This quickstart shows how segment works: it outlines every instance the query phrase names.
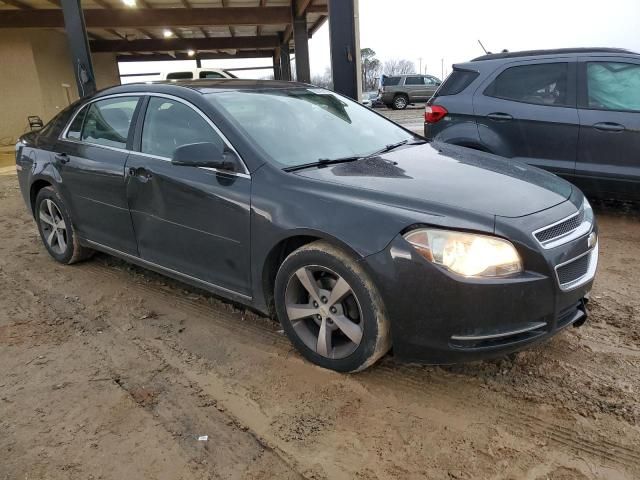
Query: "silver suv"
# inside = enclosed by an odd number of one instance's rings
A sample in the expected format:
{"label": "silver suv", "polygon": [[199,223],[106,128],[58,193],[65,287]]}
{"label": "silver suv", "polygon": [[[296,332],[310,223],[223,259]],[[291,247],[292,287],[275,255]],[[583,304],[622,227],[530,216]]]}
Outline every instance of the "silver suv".
{"label": "silver suv", "polygon": [[420,102],[425,102],[430,99],[442,82],[438,78],[428,75],[409,74],[411,75],[387,76],[382,76],[381,100],[387,107],[398,110],[404,109],[410,104]]}

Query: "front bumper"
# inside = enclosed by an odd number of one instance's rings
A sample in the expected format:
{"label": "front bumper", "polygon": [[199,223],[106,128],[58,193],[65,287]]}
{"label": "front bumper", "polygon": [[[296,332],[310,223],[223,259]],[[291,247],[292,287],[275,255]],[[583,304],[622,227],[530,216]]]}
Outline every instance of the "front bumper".
{"label": "front bumper", "polygon": [[[366,266],[376,279],[390,319],[394,355],[401,360],[435,364],[449,364],[504,355],[545,340],[570,325],[580,325],[587,319],[586,298],[592,287],[597,261],[597,245],[588,247],[586,236],[549,252],[518,246],[527,270],[518,276],[492,279],[477,279],[461,277],[423,259],[402,236],[397,236],[385,250],[365,259]],[[580,256],[587,250],[592,262],[589,274],[573,288],[567,289],[560,286],[556,273],[556,266],[569,259]]]}

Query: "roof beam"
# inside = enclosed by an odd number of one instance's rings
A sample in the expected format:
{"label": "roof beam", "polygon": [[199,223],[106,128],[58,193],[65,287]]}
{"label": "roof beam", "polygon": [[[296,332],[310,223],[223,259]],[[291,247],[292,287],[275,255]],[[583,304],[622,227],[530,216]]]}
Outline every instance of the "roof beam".
{"label": "roof beam", "polygon": [[[188,9],[170,8],[138,9],[133,10],[113,9],[107,11],[102,9],[84,9],[85,24],[89,28],[143,28],[147,27],[166,28],[179,26],[188,27],[277,25],[287,24],[291,23],[291,11],[289,7],[228,7],[224,8],[206,8]],[[64,28],[64,22],[61,10],[33,9],[31,10],[8,10],[0,12],[0,28]]]}
{"label": "roof beam", "polygon": [[307,12],[312,0],[296,0],[296,16],[301,16],[306,12]]}
{"label": "roof beam", "polygon": [[306,13],[310,14],[313,13],[327,14],[328,10],[327,5],[309,5],[306,9]]}
{"label": "roof beam", "polygon": [[259,49],[275,48],[280,44],[278,36],[261,36],[259,37],[231,37],[176,39],[140,39],[125,41],[127,40],[98,40],[90,42],[90,47],[92,52],[147,52],[191,50],[246,49],[252,48]]}
{"label": "roof beam", "polygon": [[[176,52],[172,55],[168,54],[127,55],[118,55],[115,59],[119,62],[127,62],[173,60],[194,60],[194,57],[189,56],[185,53],[181,52]],[[201,59],[226,59],[249,58],[272,58],[273,54],[273,50],[262,50],[258,51],[253,50],[249,51],[240,51],[233,55],[224,53],[212,53],[206,52],[198,53],[198,57]]]}
{"label": "roof beam", "polygon": [[32,10],[35,8],[34,7],[19,0],[2,0],[2,3],[24,10]]}
{"label": "roof beam", "polygon": [[326,16],[321,16],[312,26],[309,30],[309,38],[311,38],[317,31],[326,21],[328,17]]}

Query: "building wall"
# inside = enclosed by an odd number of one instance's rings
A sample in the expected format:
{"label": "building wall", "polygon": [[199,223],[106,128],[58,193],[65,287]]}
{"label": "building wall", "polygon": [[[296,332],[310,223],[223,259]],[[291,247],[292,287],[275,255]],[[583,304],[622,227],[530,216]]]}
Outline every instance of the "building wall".
{"label": "building wall", "polygon": [[[0,31],[0,147],[13,144],[17,138],[28,129],[27,115],[38,115],[46,122],[72,102],[78,98],[77,90],[66,37],[63,32],[43,29],[9,29]],[[93,54],[93,62],[97,85],[99,89],[120,83],[118,69],[114,53]]]}
{"label": "building wall", "polygon": [[41,114],[42,97],[38,77],[35,73],[35,61],[30,43],[25,41],[21,38],[12,36],[9,31],[0,31],[0,146],[14,143],[16,137],[24,131],[27,123],[26,117],[30,114]]}

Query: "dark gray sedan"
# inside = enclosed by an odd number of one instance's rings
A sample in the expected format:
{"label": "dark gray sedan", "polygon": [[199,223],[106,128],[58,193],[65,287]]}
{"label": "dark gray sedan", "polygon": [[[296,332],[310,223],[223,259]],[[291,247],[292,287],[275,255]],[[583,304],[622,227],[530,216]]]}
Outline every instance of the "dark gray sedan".
{"label": "dark gray sedan", "polygon": [[532,167],[452,145],[431,144],[372,111],[333,92],[302,84],[233,79],[176,84],[135,84],[108,89],[75,104],[55,117],[41,132],[27,134],[17,143],[16,158],[19,181],[26,203],[37,224],[46,250],[59,262],[70,264],[87,258],[97,249],[278,317],[287,335],[307,360],[338,371],[358,371],[372,364],[392,348],[397,359],[447,363],[505,354],[546,339],[568,325],[580,325],[586,318],[585,300],[592,285],[598,258],[596,225],[591,208],[579,190],[555,176]]}

